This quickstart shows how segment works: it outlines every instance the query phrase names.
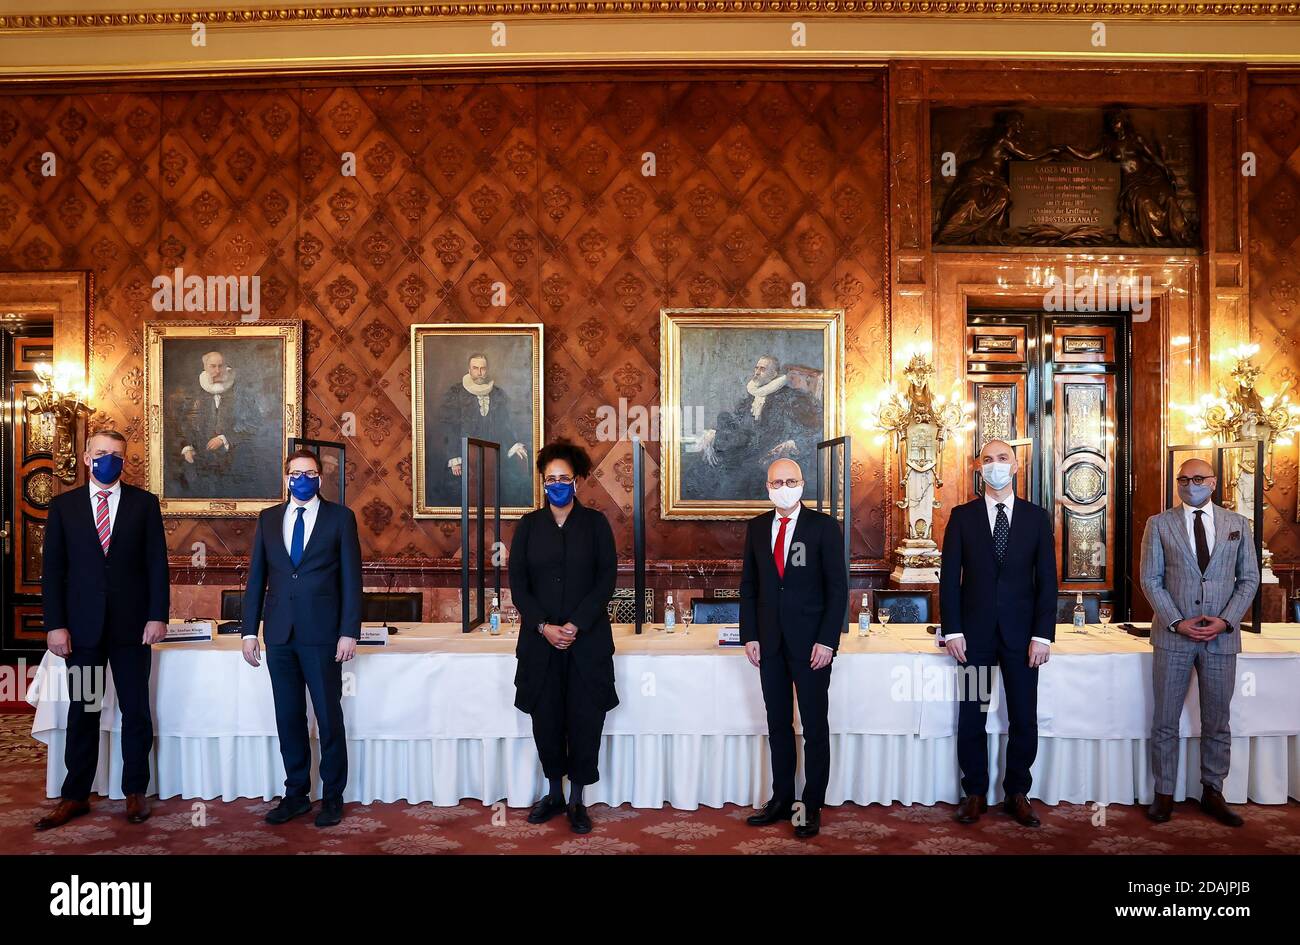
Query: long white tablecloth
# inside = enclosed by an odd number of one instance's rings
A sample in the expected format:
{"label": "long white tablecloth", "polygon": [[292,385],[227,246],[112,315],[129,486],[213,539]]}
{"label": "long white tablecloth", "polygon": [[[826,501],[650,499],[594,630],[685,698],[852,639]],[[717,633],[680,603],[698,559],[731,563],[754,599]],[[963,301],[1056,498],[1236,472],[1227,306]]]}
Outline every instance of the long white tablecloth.
{"label": "long white tablecloth", "polygon": [[[386,648],[363,647],[345,670],[345,714],[351,767],[346,800],[454,804],[465,798],[525,807],[540,796],[544,783],[527,716],[513,707],[514,637],[460,633],[457,625],[404,625]],[[763,803],[771,790],[765,716],[758,678],[740,648],[716,646],[716,628],[696,626],[687,634],[616,627],[615,669],[620,705],[607,716],[600,762],[601,781],[587,789],[586,802],[686,809]],[[953,662],[922,626],[896,625],[868,638],[847,634],[833,666],[829,701],[833,756],[827,803],[950,803],[959,800]],[[1039,675],[1039,746],[1031,795],[1046,802],[1147,803],[1153,790],[1148,747],[1151,711],[1151,650],[1148,642],[1094,626],[1085,636],[1060,627],[1051,660]],[[212,643],[155,646],[152,686],[156,739],[151,790],[164,798],[272,798],[282,793],[283,779],[268,671],[243,662],[237,637],[223,637]],[[1263,636],[1246,634],[1232,709],[1232,767],[1224,792],[1231,802],[1281,803],[1300,794],[1300,626],[1272,625]],[[67,710],[64,661],[47,653],[29,700],[36,706],[32,735],[48,746],[47,794],[57,797],[64,773],[63,750]],[[110,683],[101,717],[101,756],[94,791],[121,798],[120,714]],[[1178,797],[1199,796],[1199,705],[1194,684],[1184,707]],[[1000,691],[987,724],[996,801],[1007,725]]]}

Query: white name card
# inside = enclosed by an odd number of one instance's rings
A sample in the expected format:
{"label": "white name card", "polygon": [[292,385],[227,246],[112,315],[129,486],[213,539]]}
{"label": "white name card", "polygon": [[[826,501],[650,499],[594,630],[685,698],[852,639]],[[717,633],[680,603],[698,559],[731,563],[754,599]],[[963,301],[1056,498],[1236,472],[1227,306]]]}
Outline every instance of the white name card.
{"label": "white name card", "polygon": [[162,642],[169,643],[212,642],[215,629],[215,622],[207,620],[169,622],[166,628],[166,634]]}
{"label": "white name card", "polygon": [[362,624],[358,641],[358,645],[379,646],[387,646],[388,639],[387,625],[381,623],[374,625]]}
{"label": "white name card", "polygon": [[718,629],[718,646],[737,646],[741,645],[739,627],[737,626],[723,626]]}

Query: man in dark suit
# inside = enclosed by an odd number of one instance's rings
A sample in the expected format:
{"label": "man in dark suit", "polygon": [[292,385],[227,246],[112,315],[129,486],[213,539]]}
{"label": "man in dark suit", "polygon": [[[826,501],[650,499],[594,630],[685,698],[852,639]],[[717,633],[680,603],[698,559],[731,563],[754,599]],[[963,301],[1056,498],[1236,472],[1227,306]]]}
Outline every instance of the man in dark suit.
{"label": "man in dark suit", "polygon": [[352,659],[360,631],[362,596],[361,556],[355,517],[349,508],[322,500],[319,495],[320,462],[314,453],[300,448],[286,462],[290,500],[262,511],[259,517],[242,611],[244,659],[255,668],[259,665],[258,626],[263,625],[281,752],[286,771],[285,794],[279,805],[265,816],[268,823],[280,824],[310,811],[311,753],[304,689],[309,692],[317,721],[321,756],[322,804],[315,822],[320,827],[337,825],[341,819],[348,764],[342,704],[342,663]]}
{"label": "man in dark suit", "polygon": [[804,737],[805,782],[802,817],[795,825],[795,836],[806,839],[819,833],[821,811],[829,779],[830,757],[828,698],[831,664],[837,650],[847,611],[848,581],[841,530],[833,517],[801,505],[803,477],[797,462],[780,458],[767,468],[767,487],[774,509],[750,520],[746,532],[740,593],[740,636],[751,664],[758,668],[767,713],[773,773],[773,798],[746,822],[761,827],[794,816],[796,751],[793,727],[793,694],[797,694]]}
{"label": "man in dark suit", "polygon": [[1001,440],[989,440],[975,461],[985,483],[984,496],[953,508],[944,536],[940,588],[943,630],[948,652],[970,671],[959,674],[958,756],[964,792],[956,820],[973,824],[986,809],[989,778],[985,723],[995,681],[991,669],[999,667],[1007,700],[1009,723],[1006,770],[1003,782],[1005,811],[1024,826],[1039,826],[1027,796],[1031,783],[1030,770],[1037,752],[1037,669],[1048,661],[1054,636],[1057,576],[1052,519],[1043,508],[1014,497],[1014,477],[1019,468],[1014,449]]}
{"label": "man in dark suit", "polygon": [[45,534],[42,585],[44,616],[49,652],[66,660],[70,680],[65,753],[66,775],[55,810],[36,824],[38,831],[58,827],[90,811],[88,798],[98,765],[104,666],[110,666],[122,717],[123,787],[128,822],[141,823],[151,815],[147,796],[153,728],[150,706],[151,645],[164,639],[169,608],[169,579],[166,543],[159,501],[152,493],[120,482],[127,440],[116,431],[101,431],[89,437],[83,459],[89,471],[87,484],[56,497],[50,505]]}

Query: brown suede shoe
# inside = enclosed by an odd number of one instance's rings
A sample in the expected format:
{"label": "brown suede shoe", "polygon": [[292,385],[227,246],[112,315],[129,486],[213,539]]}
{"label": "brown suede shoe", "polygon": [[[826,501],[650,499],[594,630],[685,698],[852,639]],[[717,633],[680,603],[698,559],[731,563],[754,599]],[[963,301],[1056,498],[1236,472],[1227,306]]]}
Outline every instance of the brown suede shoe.
{"label": "brown suede shoe", "polygon": [[1200,803],[1202,810],[1207,814],[1225,825],[1232,827],[1240,827],[1244,825],[1244,820],[1229,808],[1221,792],[1207,785],[1203,785],[1203,791]]}
{"label": "brown suede shoe", "polygon": [[1149,819],[1157,823],[1164,823],[1169,821],[1172,815],[1173,795],[1156,792],[1153,801],[1148,807],[1146,812]]}
{"label": "brown suede shoe", "polygon": [[1031,827],[1040,827],[1040,821],[1033,812],[1032,807],[1027,797],[1023,794],[1016,794],[1006,798],[1003,803],[1003,810],[1022,826]]}
{"label": "brown suede shoe", "polygon": [[981,794],[964,796],[958,806],[955,819],[961,824],[972,824],[978,821],[981,814],[987,812],[988,807],[985,795]]}
{"label": "brown suede shoe", "polygon": [[61,799],[52,812],[35,824],[35,830],[43,831],[63,826],[71,820],[90,812],[90,807],[87,801],[73,801]]}
{"label": "brown suede shoe", "polygon": [[126,818],[129,823],[140,824],[147,820],[151,814],[151,805],[146,795],[142,794],[131,794],[126,796]]}

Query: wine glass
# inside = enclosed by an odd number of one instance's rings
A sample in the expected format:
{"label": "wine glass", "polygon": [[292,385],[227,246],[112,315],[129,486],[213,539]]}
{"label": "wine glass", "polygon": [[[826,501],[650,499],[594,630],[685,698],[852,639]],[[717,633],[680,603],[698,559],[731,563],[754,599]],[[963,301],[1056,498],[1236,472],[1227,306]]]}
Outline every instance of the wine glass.
{"label": "wine glass", "polygon": [[877,622],[880,628],[879,633],[883,634],[891,618],[891,609],[883,606],[878,608],[877,613]]}
{"label": "wine glass", "polygon": [[689,635],[691,625],[693,618],[693,608],[690,601],[687,601],[681,612],[681,620],[683,636]]}
{"label": "wine glass", "polygon": [[1113,614],[1112,604],[1105,602],[1099,603],[1098,614],[1099,620],[1103,628],[1103,632],[1108,632]]}
{"label": "wine glass", "polygon": [[507,632],[511,635],[517,635],[519,627],[518,626],[520,618],[519,612],[515,606],[511,605],[506,608],[505,614],[505,618],[507,625]]}

